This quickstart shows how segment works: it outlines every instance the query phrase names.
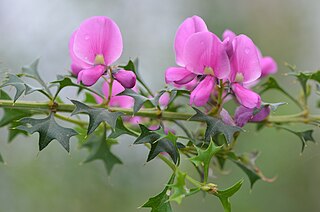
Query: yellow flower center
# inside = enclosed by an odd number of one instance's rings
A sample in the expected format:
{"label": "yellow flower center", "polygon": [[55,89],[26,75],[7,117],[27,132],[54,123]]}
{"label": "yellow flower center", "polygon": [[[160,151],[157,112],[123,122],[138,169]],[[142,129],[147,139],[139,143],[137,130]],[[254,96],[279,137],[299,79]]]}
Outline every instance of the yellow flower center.
{"label": "yellow flower center", "polygon": [[235,79],[236,82],[243,82],[244,78],[243,74],[241,73],[237,73]]}
{"label": "yellow flower center", "polygon": [[210,75],[214,76],[214,72],[212,68],[210,67],[206,67],[204,70],[204,74],[209,75]]}
{"label": "yellow flower center", "polygon": [[97,55],[96,55],[94,63],[96,65],[100,65],[100,64],[104,65],[105,64],[104,57],[103,55],[99,54]]}

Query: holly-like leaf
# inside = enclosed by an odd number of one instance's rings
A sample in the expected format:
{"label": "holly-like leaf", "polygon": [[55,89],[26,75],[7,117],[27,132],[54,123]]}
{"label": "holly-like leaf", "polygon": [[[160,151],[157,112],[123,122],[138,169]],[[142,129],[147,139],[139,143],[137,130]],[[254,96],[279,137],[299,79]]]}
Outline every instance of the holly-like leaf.
{"label": "holly-like leaf", "polygon": [[63,127],[58,124],[55,120],[54,117],[54,113],[51,113],[49,116],[43,119],[25,118],[24,118],[19,121],[22,125],[19,125],[16,129],[25,131],[31,134],[38,132],[39,134],[39,151],[40,151],[46,147],[51,141],[55,139],[56,140],[69,152],[69,141],[71,137],[76,135],[78,134],[75,130],[68,128]]}
{"label": "holly-like leaf", "polygon": [[149,102],[153,105],[156,106],[152,99],[146,97],[136,92],[131,89],[125,89],[124,91],[116,95],[119,96],[129,96],[133,98],[134,100],[133,112],[134,114],[138,112],[143,105],[147,102]]}
{"label": "holly-like leaf", "polygon": [[173,194],[170,196],[169,201],[175,201],[179,204],[181,204],[182,200],[189,192],[186,186],[185,180],[186,176],[186,173],[180,172],[182,171],[177,171],[176,174],[176,179],[174,184],[169,185],[173,190]]}
{"label": "holly-like leaf", "polygon": [[221,120],[217,118],[206,115],[196,108],[192,107],[196,112],[197,113],[188,120],[195,121],[201,121],[206,122],[207,126],[205,134],[205,140],[210,143],[211,138],[217,134],[222,133],[225,137],[228,143],[230,143],[235,133],[243,130],[240,127],[227,125]]}
{"label": "holly-like leaf", "polygon": [[265,177],[261,171],[256,164],[256,160],[259,155],[259,152],[257,151],[253,151],[255,152],[245,153],[239,156],[236,156],[235,154],[231,152],[228,154],[228,158],[232,161],[244,171],[248,177],[250,181],[251,187],[252,188],[256,181],[261,179],[262,180],[266,182],[272,182],[276,179],[274,178],[269,178]]}
{"label": "holly-like leaf", "polygon": [[[2,117],[0,121],[0,127],[6,126],[7,125],[24,117],[27,117],[32,115],[33,113],[29,111],[25,110],[15,109],[8,108],[4,108],[4,114]],[[7,100],[11,100],[11,99],[7,93],[2,90],[0,90],[0,99]]]}
{"label": "holly-like leaf", "polygon": [[116,122],[118,117],[124,114],[120,112],[111,112],[104,108],[94,108],[87,106],[87,105],[76,100],[71,100],[72,103],[76,106],[74,110],[71,115],[73,115],[83,113],[87,114],[89,117],[89,122],[87,134],[89,135],[90,134],[99,126],[101,122],[106,122],[114,129],[116,126]]}
{"label": "holly-like leaf", "polygon": [[204,150],[195,146],[195,147],[197,151],[197,156],[195,156],[188,159],[196,165],[196,166],[200,166],[200,165],[204,167],[204,182],[206,183],[208,178],[209,168],[212,157],[221,150],[221,146],[217,147],[213,142],[214,141],[210,141],[210,143],[208,147]]}
{"label": "holly-like leaf", "polygon": [[87,140],[85,144],[83,146],[87,148],[88,148],[91,153],[88,157],[84,162],[85,163],[97,160],[101,160],[103,162],[106,169],[109,175],[110,175],[113,168],[116,164],[122,164],[121,160],[115,155],[111,152],[111,149],[112,145],[117,144],[116,140],[108,138],[106,138],[106,130],[105,128],[103,134],[96,133],[89,135]]}
{"label": "holly-like leaf", "polygon": [[273,77],[269,77],[269,78],[266,82],[261,85],[262,90],[261,90],[260,94],[261,94],[269,90],[273,89],[277,90],[281,92],[287,96],[289,98],[296,104],[301,108],[301,106],[299,102],[286,91],[283,89]]}
{"label": "holly-like leaf", "polygon": [[22,74],[20,74],[20,75],[31,78],[37,81],[43,87],[35,90],[41,91],[38,89],[44,89],[47,93],[51,95],[51,92],[47,85],[44,81],[40,76],[39,72],[38,71],[39,58],[37,59],[29,65],[25,66],[22,67]]}
{"label": "holly-like leaf", "polygon": [[10,85],[11,86],[15,87],[16,91],[15,95],[13,99],[14,102],[24,93],[26,89],[25,84],[19,77],[13,74],[8,73],[7,76],[6,80],[4,82],[1,86],[1,87],[5,87]]}
{"label": "holly-like leaf", "polygon": [[17,136],[20,134],[25,135],[25,136],[29,134],[25,131],[20,130],[15,128],[20,125],[19,122],[12,122],[9,126],[9,130],[8,141],[9,143],[13,141],[16,137]]}
{"label": "holly-like leaf", "polygon": [[272,103],[266,103],[264,102],[260,105],[262,106],[261,108],[266,106],[270,107],[271,111],[275,111],[277,110],[279,106],[287,105],[289,103],[284,102]]}
{"label": "holly-like leaf", "polygon": [[177,138],[175,135],[170,132],[169,132],[167,136],[157,141],[158,142],[151,143],[151,147],[150,151],[148,155],[147,162],[153,159],[159,154],[164,152],[169,154],[172,159],[174,163],[177,163],[179,156],[179,154],[177,144],[176,142]]}
{"label": "holly-like leaf", "polygon": [[165,152],[169,154],[175,164],[177,162],[179,158],[179,154],[176,140],[178,140],[176,136],[170,132],[167,135],[164,131],[162,127],[156,130],[151,130],[146,127],[145,126],[140,124],[140,128],[141,132],[139,136],[134,142],[134,144],[140,144],[149,143],[151,144],[151,148],[147,159],[147,162],[153,159],[159,154],[163,152]]}
{"label": "holly-like leaf", "polygon": [[316,143],[316,142],[312,135],[313,134],[313,130],[309,130],[297,132],[290,129],[283,127],[279,126],[277,127],[288,131],[289,132],[293,133],[294,135],[298,136],[302,143],[302,146],[301,153],[303,152],[307,144],[307,142],[311,142]]}
{"label": "holly-like leaf", "polygon": [[125,134],[130,135],[136,137],[137,137],[137,134],[129,129],[125,126],[121,117],[120,116],[117,120],[116,125],[113,131],[112,132],[108,137],[111,138],[116,138],[120,136],[121,135]]}
{"label": "holly-like leaf", "polygon": [[147,208],[151,208],[151,212],[172,212],[172,210],[169,200],[170,191],[169,186],[170,185],[174,182],[175,176],[174,174],[173,174],[167,184],[163,191],[157,195],[153,197],[149,198],[149,200],[140,207]]}
{"label": "holly-like leaf", "polygon": [[231,212],[231,204],[229,198],[235,194],[241,187],[243,183],[243,180],[241,180],[229,188],[225,190],[219,190],[215,193],[213,194],[216,196],[220,199],[220,201],[222,204],[225,212]]}

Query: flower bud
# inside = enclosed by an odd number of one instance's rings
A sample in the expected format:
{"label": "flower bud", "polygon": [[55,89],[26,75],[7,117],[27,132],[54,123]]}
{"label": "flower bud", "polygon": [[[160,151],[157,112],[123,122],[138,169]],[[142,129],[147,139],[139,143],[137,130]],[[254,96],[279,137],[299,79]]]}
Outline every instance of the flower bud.
{"label": "flower bud", "polygon": [[133,88],[135,86],[136,82],[136,74],[135,76],[134,72],[122,69],[120,70],[114,74],[113,75],[113,76],[123,87],[128,88]]}

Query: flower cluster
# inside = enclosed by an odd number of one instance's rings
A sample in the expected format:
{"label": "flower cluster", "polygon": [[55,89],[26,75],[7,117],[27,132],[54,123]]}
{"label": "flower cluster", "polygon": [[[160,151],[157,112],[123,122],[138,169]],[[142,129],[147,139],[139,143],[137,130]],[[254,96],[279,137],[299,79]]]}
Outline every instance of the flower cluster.
{"label": "flower cluster", "polygon": [[117,80],[120,84],[126,88],[130,88],[134,87],[136,80],[136,76],[132,71],[128,71],[121,69],[113,69],[110,65],[116,61],[121,55],[123,47],[121,32],[115,22],[109,18],[102,16],[96,16],[88,19],[83,22],[78,29],[75,30],[71,37],[69,44],[69,52],[71,57],[72,63],[71,67],[72,73],[78,77],[78,82],[82,82],[84,85],[89,86],[95,84],[100,77],[110,70],[113,78]]}
{"label": "flower cluster", "polygon": [[[261,99],[259,95],[250,89],[262,78],[277,71],[277,63],[270,57],[263,57],[260,51],[249,37],[243,34],[237,35],[228,29],[223,33],[222,40],[208,29],[204,21],[199,16],[194,16],[187,19],[181,24],[176,33],[174,47],[177,67],[171,67],[166,70],[165,77],[166,83],[171,84],[178,88],[183,87],[191,91],[190,100],[190,105],[203,106],[208,109],[213,105],[218,107],[217,113],[227,124],[242,126],[247,122],[263,120],[269,114],[270,109],[261,106]],[[88,86],[95,84],[100,77],[104,75],[108,78],[115,79],[109,105],[130,108],[134,103],[132,98],[115,96],[126,88],[134,88],[136,81],[135,73],[111,65],[120,57],[123,48],[121,32],[112,19],[102,16],[86,19],[72,35],[69,45],[69,49],[72,61],[71,69],[73,74],[77,76],[78,81]],[[240,106],[236,109],[234,120],[222,106],[229,99],[229,95],[234,96]],[[104,93],[108,96],[109,83],[114,81],[108,79],[103,86]],[[169,98],[164,95],[160,100],[165,102]],[[261,111],[256,114],[256,108]]]}
{"label": "flower cluster", "polygon": [[[277,63],[270,57],[263,57],[260,51],[249,37],[245,35],[237,35],[233,32],[227,29],[223,34],[223,41],[213,33],[209,31],[204,21],[199,16],[193,16],[185,20],[179,27],[176,33],[174,47],[176,58],[176,62],[179,67],[171,67],[166,70],[166,82],[177,87],[183,86],[191,91],[190,104],[197,106],[205,106],[211,102],[217,94],[217,89],[222,87],[227,88],[223,93],[222,99],[226,101],[229,94],[233,94],[240,105],[235,115],[236,119],[236,123],[232,123],[225,110],[221,110],[223,120],[230,120],[226,123],[241,125],[253,118],[253,109],[261,107],[261,99],[259,95],[249,89],[254,85],[263,77],[276,72],[277,70]],[[263,120],[268,114],[268,110],[261,110],[260,115]],[[244,111],[246,111],[249,116],[244,117],[238,114]]]}

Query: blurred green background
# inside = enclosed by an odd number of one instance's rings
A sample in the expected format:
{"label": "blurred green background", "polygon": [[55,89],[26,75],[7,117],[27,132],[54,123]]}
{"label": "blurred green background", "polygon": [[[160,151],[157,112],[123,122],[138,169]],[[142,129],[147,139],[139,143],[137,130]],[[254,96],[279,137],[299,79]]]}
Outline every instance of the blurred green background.
{"label": "blurred green background", "polygon": [[[196,14],[202,17],[212,31],[219,35],[227,28],[249,35],[266,55],[272,55],[279,63],[279,72],[276,77],[296,96],[299,86],[293,79],[282,76],[288,71],[283,65],[285,61],[296,65],[303,70],[315,70],[319,68],[320,44],[320,12],[320,1],[316,0],[303,1],[297,0],[259,0],[219,1],[163,0],[159,1],[143,0],[92,1],[60,0],[51,1],[35,0],[0,0],[0,62],[2,67],[8,68],[13,72],[18,72],[22,65],[28,64],[37,57],[41,57],[40,66],[41,75],[48,81],[55,79],[55,74],[65,74],[70,64],[67,45],[72,32],[84,19],[96,15],[105,15],[114,19],[122,31],[124,43],[124,50],[120,62],[124,63],[130,58],[140,57],[141,73],[154,90],[160,89],[164,84],[164,72],[167,67],[174,65],[173,41],[176,29],[185,18]],[[145,209],[137,209],[148,197],[160,192],[170,175],[170,170],[158,160],[145,164],[147,151],[144,147],[132,146],[132,138],[124,137],[114,150],[120,157],[125,165],[115,167],[113,173],[108,177],[101,161],[79,165],[87,156],[87,151],[78,149],[77,142],[73,140],[70,155],[57,142],[53,142],[42,152],[38,153],[37,134],[30,138],[20,137],[10,144],[7,143],[7,130],[1,129],[0,151],[8,164],[0,166],[0,212],[57,212],[108,211],[112,212],[149,211]],[[234,211],[277,211],[281,212],[320,211],[320,152],[319,145],[310,144],[300,156],[301,145],[297,137],[286,132],[267,129],[255,133],[253,126],[246,126],[247,132],[242,134],[236,152],[261,150],[262,154],[257,162],[267,176],[278,176],[274,183],[257,182],[251,192],[247,177],[239,169],[231,164],[227,164],[228,175],[221,173],[213,173],[218,178],[211,178],[222,188],[226,188],[241,178],[245,179],[244,187],[232,198]],[[223,211],[216,197],[199,194],[184,200],[181,206],[173,205],[176,212],[210,211]],[[266,102],[288,101],[281,96],[268,93],[263,97]],[[290,104],[281,108],[276,114],[288,114],[298,111],[288,100]],[[320,113],[315,107],[315,96],[310,99],[311,110],[315,113]],[[64,96],[72,96],[71,91],[65,90]],[[320,140],[319,130],[314,135],[315,139]],[[304,126],[294,125],[293,128],[303,130]],[[188,166],[183,169],[192,168]]]}

